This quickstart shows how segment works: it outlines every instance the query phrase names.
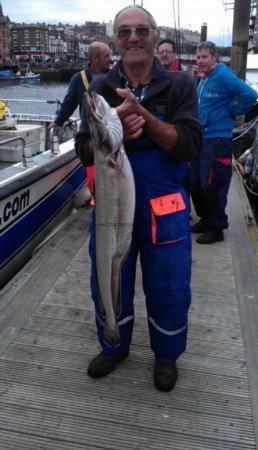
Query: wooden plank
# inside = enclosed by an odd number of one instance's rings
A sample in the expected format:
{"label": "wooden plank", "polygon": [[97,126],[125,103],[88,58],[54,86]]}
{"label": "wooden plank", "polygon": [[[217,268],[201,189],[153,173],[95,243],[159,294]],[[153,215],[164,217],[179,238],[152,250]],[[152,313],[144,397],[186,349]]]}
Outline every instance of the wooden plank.
{"label": "wooden plank", "polygon": [[230,238],[237,293],[239,306],[240,316],[245,347],[248,371],[250,383],[251,399],[253,407],[255,434],[258,443],[258,360],[257,356],[258,340],[258,305],[257,301],[258,297],[258,237],[256,224],[247,224],[244,219],[247,210],[240,209],[238,204],[249,204],[245,192],[240,183],[235,173],[230,191],[228,211],[230,219]]}
{"label": "wooden plank", "polygon": [[99,446],[91,445],[90,447],[88,443],[81,443],[77,444],[74,442],[66,442],[63,440],[56,440],[52,438],[43,437],[26,433],[12,432],[14,431],[0,429],[0,450],[65,450],[99,450]]}
{"label": "wooden plank", "polygon": [[[109,413],[103,418],[103,410],[99,413],[95,407],[94,414],[89,412],[87,417],[53,412],[49,410],[46,416],[45,410],[5,404],[4,409],[0,410],[0,422],[5,430],[10,429],[17,432],[36,434],[43,437],[47,435],[55,439],[71,440],[78,443],[86,440],[91,444],[98,442],[100,449],[108,445],[112,448],[128,448],[128,442],[132,448],[144,448],[145,443],[149,448],[169,448],[167,444],[175,441],[175,448],[177,448],[176,442],[183,434],[185,442],[188,437],[188,446],[195,435],[196,438],[222,441],[229,446],[240,444],[246,445],[251,450],[255,444],[249,422],[231,418],[222,418],[200,414],[198,416],[178,411],[176,415],[160,408],[153,411],[146,407],[143,411],[134,411],[131,415],[127,408],[121,409],[121,401],[119,410],[117,410],[119,403],[109,404]],[[155,437],[154,441],[149,439]]]}
{"label": "wooden plank", "polygon": [[[7,286],[3,288],[1,293],[0,302],[2,296],[5,307],[2,308],[0,318],[1,336],[0,343],[0,354],[2,353],[31,313],[43,299],[49,290],[85,241],[87,235],[88,213],[84,209],[72,215],[61,231],[50,240],[21,271]],[[15,280],[20,280],[20,283]]]}
{"label": "wooden plank", "polygon": [[[161,398],[158,394],[146,395],[148,390],[144,383],[134,383],[133,390],[136,400],[132,402],[130,389],[125,389],[125,383],[111,384],[111,389],[107,391],[107,383],[95,383],[95,390],[93,388],[90,399],[86,389],[82,390],[75,385],[68,390],[64,388],[61,382],[57,385],[53,386],[46,386],[30,385],[19,383],[6,384],[4,390],[1,385],[2,396],[1,401],[6,404],[14,405],[17,404],[38,409],[49,409],[56,412],[69,411],[69,414],[76,415],[94,415],[96,409],[101,416],[101,410],[108,410],[109,404],[116,404],[117,414],[123,414],[123,410],[127,409],[131,414],[138,414],[144,408],[150,410],[154,410],[150,414],[155,415],[158,409],[162,408],[168,414],[186,411],[190,414],[206,414],[211,416],[215,416],[236,418],[245,422],[250,420],[252,412],[248,398],[198,391],[197,395],[193,395],[192,391],[184,388],[184,386],[178,388],[173,394],[173,403],[171,403],[171,395],[167,397],[166,401],[159,402]],[[88,390],[92,384],[89,379],[85,379],[85,386]],[[118,392],[122,396],[122,401],[119,400]]]}
{"label": "wooden plank", "polygon": [[[12,383],[21,383],[23,384],[55,386],[62,384],[67,391],[76,384],[80,389],[84,390],[86,382],[85,378],[87,363],[95,352],[91,350],[86,354],[84,359],[85,369],[76,370],[71,367],[67,371],[60,367],[35,364],[5,360],[0,360],[0,379]],[[249,387],[245,378],[235,377],[228,375],[224,376],[219,373],[205,372],[206,371],[199,372],[197,367],[193,370],[182,368],[179,365],[180,375],[177,383],[177,387],[186,389],[193,392],[200,391],[247,398],[249,397]],[[116,390],[120,383],[126,384],[126,389],[130,390],[135,383],[139,384],[144,390],[147,383],[149,389],[153,392],[153,381],[152,377],[153,363],[152,358],[142,360],[141,354],[135,356],[133,348],[132,355],[119,368],[106,379],[101,380],[99,384],[92,382],[92,389],[96,388],[103,383],[106,388]],[[163,399],[165,402],[167,397],[163,395]]]}
{"label": "wooden plank", "polygon": [[170,434],[168,435],[154,432],[151,430],[146,431],[137,430],[138,434],[130,437],[130,433],[124,436],[122,429],[120,434],[114,433],[113,442],[110,438],[110,435],[106,436],[106,433],[101,430],[94,436],[90,428],[89,435],[77,436],[73,439],[69,436],[63,434],[62,439],[56,439],[51,435],[46,435],[43,437],[38,434],[14,432],[9,430],[0,430],[0,450],[85,450],[94,450],[98,449],[107,450],[130,450],[134,449],[141,450],[172,450],[203,450],[255,450],[253,446],[237,443],[224,442],[219,440],[212,440],[201,437],[196,438],[195,436],[190,437],[177,434]]}
{"label": "wooden plank", "polygon": [[[23,345],[48,348],[59,350],[73,351],[85,353],[88,347],[88,338],[77,336],[62,335],[60,340],[60,334],[56,333],[49,333],[44,331],[36,332],[32,330],[23,328],[14,341],[17,345]],[[224,339],[214,341],[210,339],[202,339],[202,335],[198,338],[194,335],[189,340],[187,348],[187,353],[203,355],[217,356],[217,357],[233,359],[237,358],[240,361],[245,361],[245,356],[243,348],[239,344],[239,340],[231,342],[229,347],[229,342],[224,342]],[[147,346],[147,342],[143,342],[142,346]],[[139,340],[141,339],[139,335]],[[138,344],[140,346],[139,341]]]}
{"label": "wooden plank", "polygon": [[[39,364],[40,366],[47,365],[53,367],[59,367],[68,370],[72,367],[75,370],[85,370],[85,362],[80,353],[52,349],[48,348],[34,347],[11,344],[8,349],[8,352],[2,356],[2,360],[10,360],[20,362],[26,362],[30,364]],[[180,367],[184,368],[187,364],[188,369],[193,370],[197,369],[201,372],[211,373],[218,372],[222,375],[243,378],[247,378],[246,368],[242,361],[238,361],[195,354],[184,354],[180,359]],[[143,356],[148,353],[148,349],[141,348],[139,352],[137,345],[134,350],[134,355],[138,352]]]}

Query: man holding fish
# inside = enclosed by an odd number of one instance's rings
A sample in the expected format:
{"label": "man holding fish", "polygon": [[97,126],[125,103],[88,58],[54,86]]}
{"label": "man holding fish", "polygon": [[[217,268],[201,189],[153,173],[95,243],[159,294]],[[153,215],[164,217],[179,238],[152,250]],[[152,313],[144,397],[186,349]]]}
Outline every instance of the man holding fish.
{"label": "man holding fish", "polygon": [[163,69],[154,55],[159,36],[156,22],[150,13],[142,7],[133,5],[120,10],[114,20],[115,43],[121,59],[110,71],[92,82],[83,110],[81,127],[76,140],[76,152],[85,165],[95,164],[96,175],[95,186],[96,205],[94,209],[91,229],[90,252],[92,261],[91,288],[95,307],[98,338],[103,350],[88,365],[88,375],[96,379],[108,375],[128,356],[132,336],[134,316],[133,300],[137,257],[140,255],[144,293],[146,301],[151,348],[154,354],[154,384],[160,391],[170,391],[174,387],[177,377],[176,361],[186,347],[187,329],[187,317],[191,299],[190,281],[191,275],[191,241],[189,221],[189,199],[183,187],[188,164],[198,152],[201,142],[201,133],[198,117],[196,92],[194,82],[185,72],[169,73]]}

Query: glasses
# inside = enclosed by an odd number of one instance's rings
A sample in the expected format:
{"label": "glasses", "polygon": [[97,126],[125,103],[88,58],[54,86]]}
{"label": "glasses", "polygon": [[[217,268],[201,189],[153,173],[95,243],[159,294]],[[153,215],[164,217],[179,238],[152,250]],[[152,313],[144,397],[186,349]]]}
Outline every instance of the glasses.
{"label": "glasses", "polygon": [[147,37],[153,29],[151,27],[143,26],[138,26],[136,27],[128,27],[119,29],[116,33],[117,37],[120,39],[124,39],[129,38],[132,32],[135,32],[138,37]]}
{"label": "glasses", "polygon": [[159,56],[160,55],[165,54],[174,54],[174,51],[162,50],[160,51],[158,51]]}

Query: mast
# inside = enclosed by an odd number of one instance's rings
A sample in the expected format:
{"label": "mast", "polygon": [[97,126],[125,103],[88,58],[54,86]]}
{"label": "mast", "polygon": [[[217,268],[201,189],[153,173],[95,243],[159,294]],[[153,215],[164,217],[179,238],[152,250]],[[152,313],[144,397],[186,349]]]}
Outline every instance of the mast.
{"label": "mast", "polygon": [[234,0],[234,8],[233,31],[232,41],[231,58],[231,62],[230,66],[235,70],[240,77],[245,80],[246,73],[247,59],[248,46],[249,34],[249,24],[251,8],[251,0]]}

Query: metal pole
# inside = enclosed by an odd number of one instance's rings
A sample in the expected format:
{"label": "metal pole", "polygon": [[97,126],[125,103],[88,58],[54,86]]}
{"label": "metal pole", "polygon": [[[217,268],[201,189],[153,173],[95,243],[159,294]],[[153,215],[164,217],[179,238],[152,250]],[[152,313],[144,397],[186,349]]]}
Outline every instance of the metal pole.
{"label": "metal pole", "polygon": [[4,98],[6,99],[2,99],[2,101],[7,102],[12,102],[23,103],[27,102],[32,103],[43,103],[54,104],[59,103],[59,101],[58,99],[54,100],[50,100],[32,99],[8,99]]}
{"label": "metal pole", "polygon": [[206,41],[207,41],[207,23],[203,23],[201,27],[201,33],[200,40],[201,42]]}
{"label": "metal pole", "polygon": [[231,67],[236,71],[240,78],[245,80],[246,74],[247,57],[249,34],[249,25],[251,6],[251,0],[235,0],[234,3],[233,35],[232,38],[231,61]]}

